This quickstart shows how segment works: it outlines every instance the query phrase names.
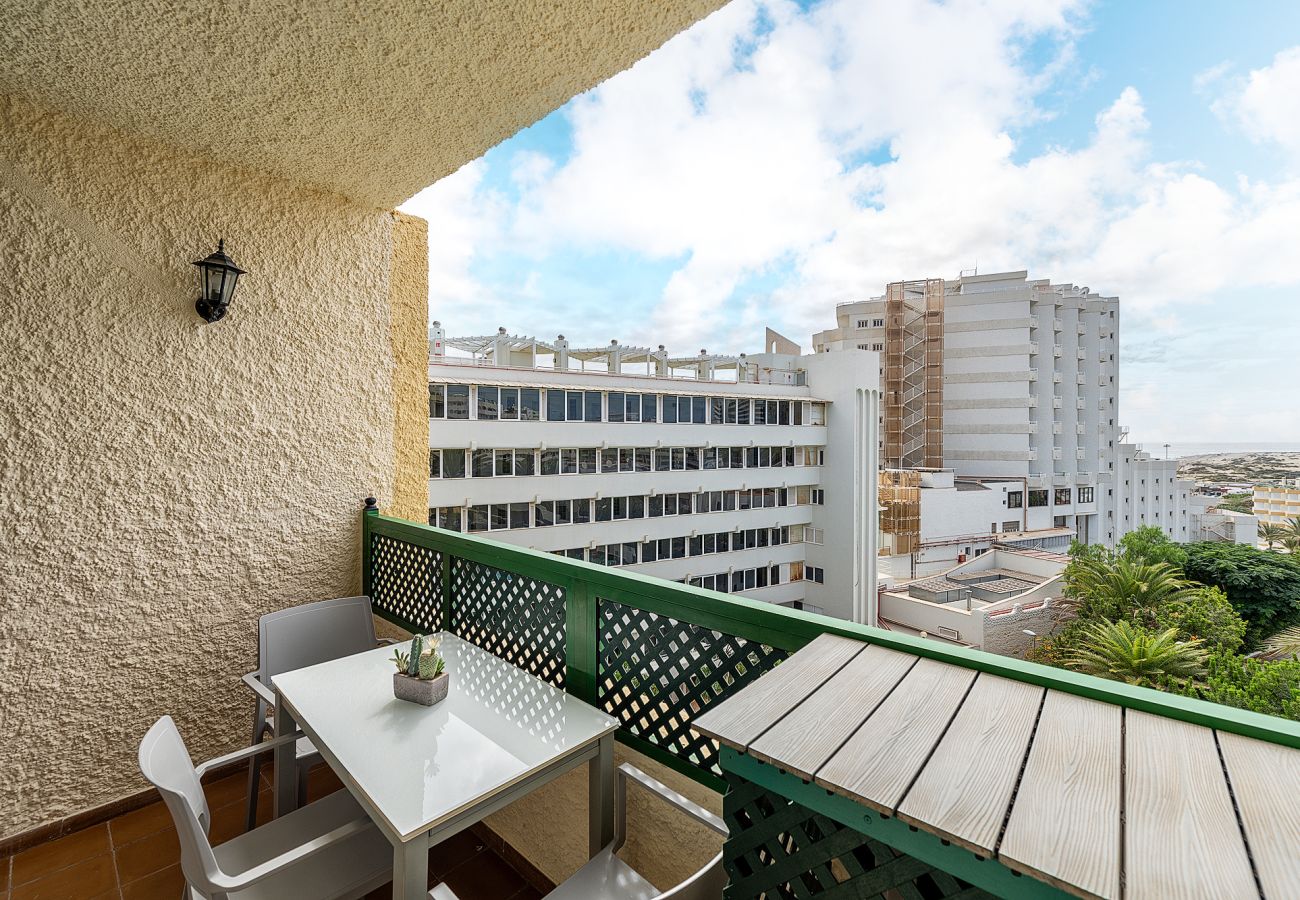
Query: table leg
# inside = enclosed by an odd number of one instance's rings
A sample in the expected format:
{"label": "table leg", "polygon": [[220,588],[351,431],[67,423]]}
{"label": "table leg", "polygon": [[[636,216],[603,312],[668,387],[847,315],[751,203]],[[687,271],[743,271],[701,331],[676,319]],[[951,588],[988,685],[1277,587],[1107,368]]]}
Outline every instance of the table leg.
{"label": "table leg", "polygon": [[[274,817],[279,817],[298,808],[298,782],[296,742],[287,742],[274,749]],[[292,716],[287,710],[282,698],[277,694],[275,706],[275,724],[274,731],[276,735],[291,734],[298,728]]]}
{"label": "table leg", "polygon": [[394,844],[394,856],[392,892],[392,900],[426,900],[429,891],[428,884],[428,867],[429,847],[425,836],[421,835],[411,840]]}
{"label": "table leg", "polygon": [[610,734],[600,739],[597,755],[589,761],[589,831],[590,855],[593,856],[612,841],[614,833],[614,735]]}

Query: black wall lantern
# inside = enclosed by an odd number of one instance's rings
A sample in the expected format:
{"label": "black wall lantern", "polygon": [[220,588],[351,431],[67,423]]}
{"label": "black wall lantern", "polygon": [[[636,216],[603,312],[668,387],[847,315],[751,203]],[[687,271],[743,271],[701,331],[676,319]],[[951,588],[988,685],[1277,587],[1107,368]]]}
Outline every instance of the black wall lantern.
{"label": "black wall lantern", "polygon": [[244,272],[224,253],[224,241],[220,239],[217,250],[205,258],[194,262],[201,271],[201,296],[194,305],[199,315],[209,323],[213,323],[224,317],[232,300],[239,278]]}

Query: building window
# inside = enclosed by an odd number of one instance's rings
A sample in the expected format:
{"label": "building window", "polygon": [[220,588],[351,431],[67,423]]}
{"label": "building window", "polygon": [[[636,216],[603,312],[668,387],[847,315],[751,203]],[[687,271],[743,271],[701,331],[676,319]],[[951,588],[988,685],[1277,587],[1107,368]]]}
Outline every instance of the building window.
{"label": "building window", "polygon": [[1010,520],[1002,522],[1002,532],[1014,532],[1019,530],[1021,523],[1017,520]]}
{"label": "building window", "polygon": [[805,574],[806,580],[820,584],[824,583],[824,572],[823,568],[809,565],[805,567]]}
{"label": "building window", "polygon": [[477,398],[477,418],[481,420],[496,420],[498,416],[498,389],[494,387],[480,386],[476,388]]}
{"label": "building window", "polygon": [[1078,488],[1078,494],[1077,501],[1080,503],[1090,503],[1094,502],[1094,493],[1095,489],[1091,486]]}
{"label": "building window", "polygon": [[1067,527],[1066,523],[1067,517],[1062,515],[1060,516],[1054,516],[1054,527],[1061,528]]}
{"label": "building window", "polygon": [[446,390],[447,404],[446,408],[447,418],[454,420],[467,420],[469,416],[469,398],[470,390],[468,385],[447,385]]}
{"label": "building window", "polygon": [[432,419],[442,419],[446,417],[446,386],[438,384],[429,384],[429,417]]}
{"label": "building window", "polygon": [[805,543],[820,545],[824,542],[824,529],[807,526],[803,526],[803,539]]}
{"label": "building window", "polygon": [[1056,488],[1054,494],[1054,505],[1069,505],[1072,501],[1072,489],[1068,488]]}
{"label": "building window", "polygon": [[884,327],[886,321],[882,318],[877,318],[872,320],[872,327]]}
{"label": "building window", "polygon": [[863,329],[869,327],[869,319],[858,319],[856,328]]}
{"label": "building window", "polygon": [[1018,509],[1022,507],[1023,503],[1023,491],[1009,491],[1007,494],[1007,509]]}
{"label": "building window", "polygon": [[1028,491],[1028,504],[1029,508],[1044,507],[1048,506],[1048,491],[1045,489],[1036,489]]}

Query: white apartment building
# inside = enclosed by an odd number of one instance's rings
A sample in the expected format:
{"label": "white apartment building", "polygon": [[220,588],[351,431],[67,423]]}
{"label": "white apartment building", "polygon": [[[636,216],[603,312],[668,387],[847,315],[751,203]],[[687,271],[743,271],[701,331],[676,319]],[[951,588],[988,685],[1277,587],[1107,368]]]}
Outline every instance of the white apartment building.
{"label": "white apartment building", "polygon": [[437,322],[430,332],[430,523],[604,565],[632,567],[645,574],[860,621],[875,621],[877,359],[866,353],[821,358],[787,353],[672,358],[662,349],[624,347],[572,348],[562,336],[552,343],[500,333],[484,338],[447,339]]}
{"label": "white apartment building", "polygon": [[1121,536],[1144,525],[1158,525],[1176,541],[1192,541],[1202,530],[1191,520],[1191,483],[1176,480],[1176,461],[1157,460],[1124,441],[1118,410],[1118,299],[1097,294],[1086,287],[1030,278],[1022,271],[892,283],[881,297],[837,305],[837,327],[813,336],[816,353],[868,348],[881,354],[882,412],[880,423],[883,468],[947,470],[956,478],[954,485],[921,484],[919,530],[897,542],[921,573],[986,550],[1019,519],[1019,532],[1040,534],[1039,546],[1055,546],[1061,534],[1114,548]]}

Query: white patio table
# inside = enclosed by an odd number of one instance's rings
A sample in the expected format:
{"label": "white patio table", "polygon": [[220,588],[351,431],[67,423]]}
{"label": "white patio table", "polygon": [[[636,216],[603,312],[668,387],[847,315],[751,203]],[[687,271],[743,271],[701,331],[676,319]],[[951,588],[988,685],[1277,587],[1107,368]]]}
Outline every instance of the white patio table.
{"label": "white patio table", "polygon": [[[415,900],[428,896],[428,849],[583,762],[589,762],[589,830],[592,855],[613,838],[613,741],[618,721],[576,698],[451,634],[442,634],[441,648],[451,680],[447,698],[431,708],[393,698],[391,647],[385,647],[274,676],[277,734],[301,728],[394,847],[393,900]],[[293,771],[294,747],[291,742],[275,751],[275,815],[281,815],[297,806],[297,778],[281,776]]]}

